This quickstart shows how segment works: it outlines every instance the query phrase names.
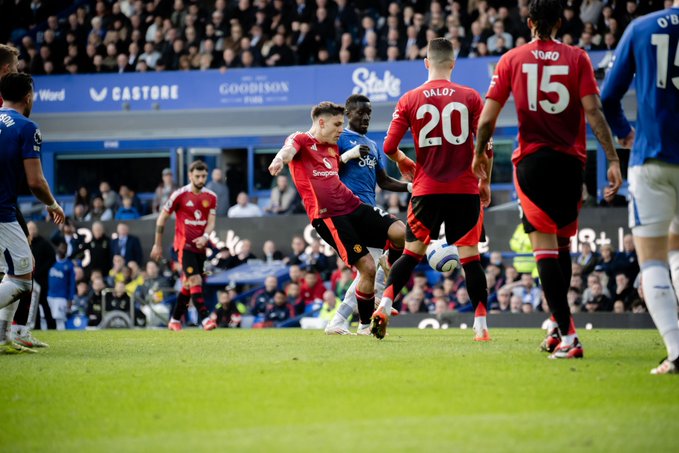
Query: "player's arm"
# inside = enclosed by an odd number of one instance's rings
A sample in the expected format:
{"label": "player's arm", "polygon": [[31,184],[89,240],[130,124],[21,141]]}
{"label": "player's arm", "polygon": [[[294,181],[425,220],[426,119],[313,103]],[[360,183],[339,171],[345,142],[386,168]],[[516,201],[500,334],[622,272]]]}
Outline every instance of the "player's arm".
{"label": "player's arm", "polygon": [[479,179],[479,189],[481,201],[484,208],[486,208],[490,205],[491,199],[491,191],[490,184],[494,158],[492,154],[491,154],[488,160],[489,164],[488,165],[487,179]]}
{"label": "player's arm", "polygon": [[626,117],[622,108],[621,101],[623,97],[628,90],[636,71],[632,45],[634,24],[630,24],[625,31],[617,47],[609,70],[603,83],[601,100],[605,117],[621,145],[626,148],[631,148],[634,136],[634,131]]}
{"label": "player's arm", "polygon": [[295,135],[288,137],[288,138],[282,148],[278,152],[272,161],[268,168],[269,171],[273,176],[277,176],[282,170],[284,166],[290,163],[298,151],[298,147],[295,141]]}
{"label": "player's arm", "polygon": [[204,231],[203,235],[193,240],[196,246],[201,249],[205,247],[209,241],[210,234],[214,231],[215,226],[216,222],[216,211],[212,209],[208,217],[206,227]]}
{"label": "player's arm", "polygon": [[494,99],[487,98],[479,119],[477,131],[476,142],[474,157],[472,164],[472,169],[476,175],[482,180],[490,182],[491,164],[493,163],[487,154],[488,147],[494,133],[496,122],[502,108],[502,104]]}
{"label": "player's arm", "polygon": [[600,144],[602,145],[608,161],[608,169],[607,174],[609,182],[609,186],[604,189],[604,198],[608,203],[612,200],[622,184],[622,179],[619,158],[613,142],[613,138],[603,113],[601,102],[598,95],[592,94],[583,97],[581,101],[591,128]]}
{"label": "player's arm", "polygon": [[340,160],[344,165],[351,160],[356,159],[367,156],[370,152],[370,148],[366,145],[359,144],[349,149],[345,152],[340,155]]}
{"label": "player's arm", "polygon": [[396,179],[388,175],[385,169],[381,168],[377,173],[377,182],[378,186],[382,189],[391,191],[396,192],[412,192],[412,183],[408,182],[403,182]]}
{"label": "player's arm", "polygon": [[383,146],[383,150],[386,156],[397,164],[401,173],[407,181],[413,181],[415,172],[415,163],[402,152],[398,147],[403,137],[410,126],[408,121],[404,114],[407,110],[406,105],[406,100],[403,97],[398,103],[392,116],[392,120],[388,129]]}
{"label": "player's arm", "polygon": [[171,214],[165,209],[161,209],[158,217],[156,223],[155,239],[150,256],[155,260],[160,260],[162,257],[162,239],[166,223]]}

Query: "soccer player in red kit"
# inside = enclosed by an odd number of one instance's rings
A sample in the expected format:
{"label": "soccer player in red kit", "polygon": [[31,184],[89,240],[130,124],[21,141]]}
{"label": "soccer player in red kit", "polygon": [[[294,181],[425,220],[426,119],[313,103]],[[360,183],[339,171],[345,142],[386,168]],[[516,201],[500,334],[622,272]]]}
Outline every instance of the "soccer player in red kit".
{"label": "soccer player in red kit", "polygon": [[311,110],[312,126],[308,132],[298,132],[289,136],[284,145],[271,162],[269,170],[272,175],[278,175],[287,164],[313,227],[322,238],[335,249],[345,264],[358,268],[360,275],[356,291],[360,322],[358,333],[370,335],[370,319],[374,309],[375,263],[367,247],[384,248],[388,239],[398,247],[403,247],[402,230],[400,235],[397,220],[392,216],[385,215],[378,209],[363,203],[339,179],[340,154],[337,143],[343,130],[344,118],[344,106],[328,102],[322,102]]}
{"label": "soccer player in red kit", "polygon": [[583,50],[563,44],[554,38],[560,26],[563,7],[561,0],[530,0],[528,21],[533,37],[532,42],[507,52],[499,61],[493,76],[479,124],[473,168],[476,174],[483,178],[489,169],[489,162],[484,152],[486,144],[492,135],[498,115],[512,91],[519,122],[519,145],[512,158],[515,169],[515,185],[522,207],[522,223],[531,240],[543,289],[552,314],[552,324],[547,338],[543,343],[543,349],[551,353],[550,358],[583,358],[583,347],[578,339],[567,301],[571,270],[570,239],[577,231],[577,221],[582,199],[583,173],[586,159],[585,114],[596,137],[603,147],[609,162],[608,173],[609,185],[604,192],[606,200],[610,200],[617,193],[622,181],[617,153],[613,144],[612,135],[603,115],[597,84],[589,57]]}
{"label": "soccer player in red kit", "polygon": [[211,330],[216,327],[205,304],[202,287],[202,277],[206,255],[206,247],[209,237],[215,226],[217,198],[215,193],[205,188],[208,174],[208,166],[203,161],[194,161],[189,168],[190,184],[180,188],[173,192],[161,211],[156,223],[155,241],[150,256],[157,261],[162,257],[162,238],[166,222],[172,213],[176,213],[174,248],[178,254],[179,262],[183,271],[183,286],[176,303],[168,328],[175,331],[181,330],[181,318],[186,312],[189,301],[191,299],[199,315],[199,320],[205,330]]}
{"label": "soccer player in red kit", "polygon": [[[479,93],[472,89],[450,81],[455,62],[452,43],[443,37],[429,41],[424,62],[429,74],[427,82],[403,95],[397,105],[384,144],[384,153],[398,164],[402,174],[407,178],[414,172],[412,197],[408,210],[408,221],[404,254],[393,264],[380,306],[373,315],[371,329],[377,338],[384,337],[394,296],[399,293],[422,258],[431,239],[437,239],[441,225],[445,221],[445,239],[452,244],[459,240],[477,224],[480,211],[479,178],[474,175],[471,168],[476,127],[483,103]],[[409,127],[413,135],[417,157],[417,163],[414,169],[411,161],[397,147]],[[469,278],[479,280],[485,288],[485,275],[479,261],[470,261],[464,266]]]}

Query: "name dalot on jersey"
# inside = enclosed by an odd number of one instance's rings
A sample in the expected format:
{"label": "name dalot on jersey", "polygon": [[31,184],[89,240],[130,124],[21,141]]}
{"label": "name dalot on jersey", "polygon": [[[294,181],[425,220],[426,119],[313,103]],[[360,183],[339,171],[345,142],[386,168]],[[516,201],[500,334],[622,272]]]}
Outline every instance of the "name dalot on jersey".
{"label": "name dalot on jersey", "polygon": [[436,88],[424,90],[422,92],[426,98],[429,98],[435,96],[450,96],[454,94],[455,92],[456,91],[452,88],[444,87],[446,88]]}

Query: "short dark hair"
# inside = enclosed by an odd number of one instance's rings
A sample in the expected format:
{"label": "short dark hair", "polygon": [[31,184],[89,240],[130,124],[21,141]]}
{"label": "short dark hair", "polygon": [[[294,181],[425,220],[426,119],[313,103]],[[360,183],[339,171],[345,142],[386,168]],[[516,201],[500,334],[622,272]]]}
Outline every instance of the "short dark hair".
{"label": "short dark hair", "polygon": [[4,99],[11,102],[21,102],[33,89],[33,79],[29,74],[21,73],[8,73],[0,81],[0,96]]}
{"label": "short dark hair", "polygon": [[324,101],[313,107],[311,113],[312,121],[323,115],[332,115],[330,116],[343,115],[344,113],[344,107],[338,104],[328,101]]}
{"label": "short dark hair", "polygon": [[552,30],[562,17],[564,8],[561,0],[530,0],[528,7],[528,15],[531,20],[536,26],[536,32],[539,38],[550,38]]}
{"label": "short dark hair", "polygon": [[208,171],[208,166],[204,162],[200,160],[195,160],[197,161],[193,161],[189,167],[189,173],[193,172],[194,171]]}
{"label": "short dark hair", "polygon": [[427,57],[433,64],[440,64],[449,61],[454,61],[454,49],[451,41],[446,38],[436,38],[429,41],[427,47]]}
{"label": "short dark hair", "polygon": [[362,103],[370,103],[370,99],[366,96],[361,94],[353,94],[345,101],[345,111],[348,112],[354,108],[357,104]]}
{"label": "short dark hair", "polygon": [[12,64],[19,56],[19,52],[17,48],[4,44],[0,44],[0,67],[8,64]]}

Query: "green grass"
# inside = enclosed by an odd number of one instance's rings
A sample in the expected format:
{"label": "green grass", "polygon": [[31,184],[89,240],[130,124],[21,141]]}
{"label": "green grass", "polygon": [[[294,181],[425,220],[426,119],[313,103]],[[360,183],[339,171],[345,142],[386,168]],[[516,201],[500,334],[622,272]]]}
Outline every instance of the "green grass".
{"label": "green grass", "polygon": [[679,451],[679,376],[649,376],[649,372],[665,351],[657,331],[583,331],[586,359],[575,361],[552,361],[536,350],[543,334],[537,330],[492,329],[493,342],[486,344],[473,343],[471,330],[437,330],[393,329],[385,341],[362,337],[325,337],[320,331],[272,330],[148,331],[40,332],[36,335],[53,346],[34,355],[1,356],[0,416],[0,451],[78,452],[125,451],[463,451]]}

